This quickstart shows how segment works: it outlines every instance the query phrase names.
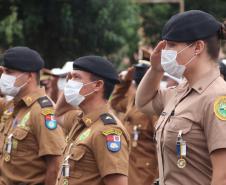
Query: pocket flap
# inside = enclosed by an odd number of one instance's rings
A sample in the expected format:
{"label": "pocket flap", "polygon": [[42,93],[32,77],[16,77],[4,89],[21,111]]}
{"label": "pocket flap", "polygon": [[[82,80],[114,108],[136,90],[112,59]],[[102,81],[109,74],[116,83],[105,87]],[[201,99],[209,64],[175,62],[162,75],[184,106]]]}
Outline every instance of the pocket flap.
{"label": "pocket flap", "polygon": [[166,130],[173,132],[177,132],[178,133],[181,129],[182,133],[183,134],[187,134],[192,128],[192,124],[193,126],[192,122],[191,122],[185,118],[179,117],[171,117],[171,120],[169,124],[167,125]]}
{"label": "pocket flap", "polygon": [[18,140],[22,140],[25,139],[28,134],[28,130],[27,130],[20,128],[16,128],[14,132],[13,133],[13,137]]}
{"label": "pocket flap", "polygon": [[74,160],[75,161],[79,161],[84,156],[86,151],[84,147],[80,146],[76,146],[72,148],[71,151],[72,155],[71,153],[70,159]]}

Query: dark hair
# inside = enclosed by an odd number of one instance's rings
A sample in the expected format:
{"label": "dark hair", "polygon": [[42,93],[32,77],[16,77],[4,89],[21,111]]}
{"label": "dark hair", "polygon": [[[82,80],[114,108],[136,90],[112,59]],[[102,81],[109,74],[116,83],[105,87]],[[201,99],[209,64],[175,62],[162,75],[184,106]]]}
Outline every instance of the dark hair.
{"label": "dark hair", "polygon": [[109,81],[111,80],[105,79],[103,78],[93,74],[91,74],[91,78],[89,78],[93,81],[102,80],[104,81],[104,91],[103,98],[107,100],[109,99],[114,89],[115,84],[114,83],[114,82]]}
{"label": "dark hair", "polygon": [[226,22],[225,20],[223,24],[222,22],[222,25],[220,29],[217,34],[206,39],[203,41],[206,43],[207,47],[207,51],[210,56],[213,60],[217,60],[219,56],[219,52],[220,50],[221,44],[220,40],[226,40]]}
{"label": "dark hair", "polygon": [[39,86],[40,84],[40,71],[39,71],[35,73],[36,75],[36,81]]}
{"label": "dark hair", "polygon": [[[226,22],[225,20],[222,24],[222,25],[219,31],[214,35],[205,39],[202,40],[206,43],[207,47],[207,51],[212,60],[217,60],[219,56],[219,52],[220,50],[221,44],[220,40],[226,40]],[[187,42],[188,45],[194,42]]]}
{"label": "dark hair", "polygon": [[219,66],[221,75],[223,75],[225,82],[226,80],[226,65],[222,62],[224,61],[220,61]]}

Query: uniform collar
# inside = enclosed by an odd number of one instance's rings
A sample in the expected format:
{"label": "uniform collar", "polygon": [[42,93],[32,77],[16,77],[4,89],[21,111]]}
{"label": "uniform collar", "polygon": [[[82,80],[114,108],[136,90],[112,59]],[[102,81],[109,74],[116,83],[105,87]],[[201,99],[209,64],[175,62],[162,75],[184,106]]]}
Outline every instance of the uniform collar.
{"label": "uniform collar", "polygon": [[101,114],[109,112],[109,108],[107,104],[99,108],[93,112],[90,113],[86,115],[83,115],[82,120],[87,127],[89,127],[95,122],[99,119],[100,115],[103,115]]}
{"label": "uniform collar", "polygon": [[217,79],[220,75],[220,72],[218,68],[216,67],[213,69],[202,77],[202,78],[193,85],[192,88],[193,89],[200,94],[201,94],[209,87],[211,83]]}
{"label": "uniform collar", "polygon": [[36,100],[42,96],[46,95],[45,94],[45,92],[44,88],[37,88],[39,89],[34,92],[30,93],[22,98],[22,100],[21,98],[22,102],[24,102],[27,107],[31,106]]}

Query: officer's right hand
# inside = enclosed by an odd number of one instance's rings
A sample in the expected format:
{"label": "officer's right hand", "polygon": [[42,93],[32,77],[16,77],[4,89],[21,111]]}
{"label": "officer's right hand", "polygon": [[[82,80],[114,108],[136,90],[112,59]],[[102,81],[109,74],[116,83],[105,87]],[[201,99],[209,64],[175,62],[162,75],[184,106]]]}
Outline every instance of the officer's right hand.
{"label": "officer's right hand", "polygon": [[156,70],[155,71],[163,73],[164,71],[161,65],[161,51],[165,48],[166,44],[166,41],[160,41],[153,51],[153,53],[152,53],[150,58],[152,69],[152,70]]}

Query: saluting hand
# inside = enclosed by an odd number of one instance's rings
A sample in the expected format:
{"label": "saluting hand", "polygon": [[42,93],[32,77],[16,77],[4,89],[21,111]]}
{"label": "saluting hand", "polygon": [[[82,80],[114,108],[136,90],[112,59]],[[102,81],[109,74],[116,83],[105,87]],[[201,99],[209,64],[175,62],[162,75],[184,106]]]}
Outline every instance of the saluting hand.
{"label": "saluting hand", "polygon": [[152,70],[154,70],[158,72],[164,72],[164,71],[161,65],[161,51],[165,48],[166,44],[166,41],[160,41],[153,51],[153,53],[151,55],[150,59],[152,67]]}
{"label": "saluting hand", "polygon": [[135,69],[134,67],[129,67],[126,74],[124,78],[124,81],[132,81],[133,79],[133,77]]}

